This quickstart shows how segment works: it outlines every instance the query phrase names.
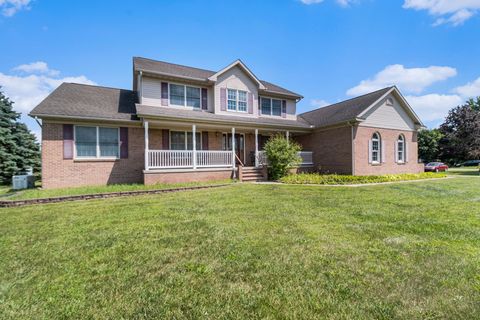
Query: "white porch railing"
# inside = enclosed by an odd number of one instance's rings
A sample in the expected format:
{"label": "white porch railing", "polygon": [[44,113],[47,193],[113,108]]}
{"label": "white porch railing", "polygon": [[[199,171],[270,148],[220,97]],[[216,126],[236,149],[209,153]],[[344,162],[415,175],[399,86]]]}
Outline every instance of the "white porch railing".
{"label": "white porch railing", "polygon": [[[313,152],[309,151],[300,151],[302,152],[298,152],[298,154],[302,159],[300,166],[309,166],[313,165]],[[263,151],[259,151],[258,154],[258,161],[259,165],[266,165],[268,164],[268,160],[265,152]]]}
{"label": "white porch railing", "polygon": [[[185,168],[194,168],[194,163],[193,158],[195,153],[192,151],[164,150],[148,150],[148,164],[147,169]],[[196,168],[209,167],[232,167],[232,151],[196,151]]]}
{"label": "white porch railing", "polygon": [[187,151],[165,150],[148,150],[148,169],[174,168],[188,168],[193,167],[193,151]]}
{"label": "white porch railing", "polygon": [[[194,153],[193,151],[173,150],[148,150],[148,163],[147,170],[152,169],[183,168],[194,168],[194,154],[196,154],[196,168],[213,168],[218,167],[227,168],[231,168],[233,160],[232,158],[233,154],[232,151],[203,151],[199,150]],[[307,151],[303,151],[298,153],[302,160],[301,166],[309,166],[313,165],[313,152]],[[268,160],[264,151],[258,151],[258,164],[261,166],[268,164]]]}
{"label": "white porch railing", "polygon": [[232,151],[196,151],[197,159],[197,167],[232,167]]}

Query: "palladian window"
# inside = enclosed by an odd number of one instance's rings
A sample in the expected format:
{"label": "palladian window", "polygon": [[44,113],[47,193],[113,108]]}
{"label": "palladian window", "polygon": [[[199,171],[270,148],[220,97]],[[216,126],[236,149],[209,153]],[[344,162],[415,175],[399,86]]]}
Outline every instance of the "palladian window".
{"label": "palladian window", "polygon": [[375,132],[372,137],[371,141],[370,142],[370,162],[376,164],[380,163],[381,159],[381,139],[379,133]]}
{"label": "palladian window", "polygon": [[404,163],[405,161],[405,138],[403,135],[399,135],[397,142],[396,151],[396,158],[398,163]]}

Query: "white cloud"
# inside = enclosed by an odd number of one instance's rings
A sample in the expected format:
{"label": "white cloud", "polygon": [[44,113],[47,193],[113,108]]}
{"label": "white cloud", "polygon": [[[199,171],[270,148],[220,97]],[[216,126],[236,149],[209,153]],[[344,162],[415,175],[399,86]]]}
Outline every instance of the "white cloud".
{"label": "white cloud", "polygon": [[426,88],[436,82],[445,80],[451,77],[456,76],[457,72],[455,68],[438,66],[432,66],[424,68],[406,68],[402,65],[396,65],[388,66],[374,76],[373,78],[361,81],[360,84],[348,90],[346,95],[354,96],[364,94],[390,86],[396,85],[405,92],[410,93],[421,93]]}
{"label": "white cloud", "polygon": [[38,62],[34,62],[27,64],[22,64],[12,69],[15,71],[19,71],[27,73],[33,73],[46,74],[52,76],[58,76],[60,72],[58,70],[50,69],[46,63],[42,61],[36,61]]}
{"label": "white cloud", "polygon": [[[15,102],[14,107],[16,111],[28,113],[50,93],[59,86],[62,82],[71,82],[94,85],[96,83],[83,75],[70,77],[58,77],[59,73],[51,74],[47,64],[45,64],[45,68],[42,67],[38,68],[38,66],[43,66],[36,64],[37,68],[32,67],[32,68],[29,72],[27,68],[21,66],[35,66],[35,63],[15,67],[13,70],[20,70],[25,74],[5,74],[0,72],[0,90],[4,92],[11,100]],[[48,74],[31,74],[34,72],[43,72]]]}
{"label": "white cloud", "polygon": [[467,83],[466,85],[455,88],[454,91],[455,92],[459,94],[466,99],[475,97],[480,96],[480,77],[475,80],[475,81]]}
{"label": "white cloud", "polygon": [[12,16],[19,11],[23,9],[29,9],[29,4],[32,0],[0,0],[0,8],[3,16],[10,17]]}
{"label": "white cloud", "polygon": [[457,26],[462,24],[476,14],[477,14],[480,9],[480,0],[405,0],[403,7],[406,9],[423,10],[427,10],[429,14],[437,18],[433,25],[439,25],[448,23]]}
{"label": "white cloud", "polygon": [[311,106],[316,107],[314,108],[319,108],[330,105],[330,103],[322,99],[311,99],[310,102]]}
{"label": "white cloud", "polygon": [[[318,4],[324,2],[324,0],[300,0],[302,3],[307,5]],[[353,2],[357,0],[335,0],[339,5],[345,7],[352,3]]]}
{"label": "white cloud", "polygon": [[457,106],[462,104],[464,101],[460,96],[456,95],[434,94],[429,94],[421,96],[407,96],[405,97],[409,103],[415,111],[423,121],[432,121],[443,120],[447,114],[449,110]]}

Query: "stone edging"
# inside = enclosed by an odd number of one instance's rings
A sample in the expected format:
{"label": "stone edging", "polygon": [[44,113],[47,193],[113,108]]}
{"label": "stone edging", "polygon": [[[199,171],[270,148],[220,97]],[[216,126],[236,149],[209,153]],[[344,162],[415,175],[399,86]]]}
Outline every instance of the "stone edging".
{"label": "stone edging", "polygon": [[143,190],[126,191],[102,193],[81,195],[63,196],[44,198],[17,200],[0,200],[0,208],[13,207],[17,207],[29,205],[42,204],[65,202],[72,201],[96,199],[114,198],[116,197],[131,196],[155,194],[167,193],[183,191],[205,189],[228,186],[232,184],[219,184],[215,185],[197,186],[165,189]]}

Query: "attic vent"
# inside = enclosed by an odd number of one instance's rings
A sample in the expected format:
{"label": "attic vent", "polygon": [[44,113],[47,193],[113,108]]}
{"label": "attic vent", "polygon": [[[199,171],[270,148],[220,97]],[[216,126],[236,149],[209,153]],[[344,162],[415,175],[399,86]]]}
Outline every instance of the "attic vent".
{"label": "attic vent", "polygon": [[393,99],[391,98],[387,98],[386,101],[386,105],[389,106],[393,106],[394,104]]}

